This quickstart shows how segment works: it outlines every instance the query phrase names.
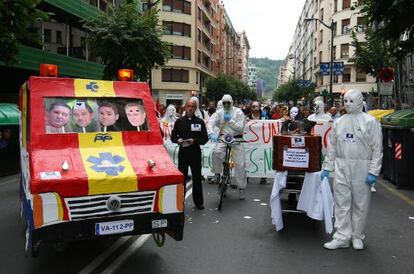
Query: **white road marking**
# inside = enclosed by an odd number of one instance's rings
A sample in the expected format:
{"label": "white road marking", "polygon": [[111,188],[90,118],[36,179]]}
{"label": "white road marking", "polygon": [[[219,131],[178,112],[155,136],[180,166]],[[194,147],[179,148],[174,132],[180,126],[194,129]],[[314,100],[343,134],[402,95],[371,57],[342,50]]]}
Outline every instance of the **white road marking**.
{"label": "white road marking", "polygon": [[[105,269],[102,273],[114,273],[132,254],[135,250],[139,248],[150,238],[151,234],[145,234],[147,235],[142,235],[135,240],[124,252]],[[128,240],[134,236],[125,236],[119,238],[111,247],[97,257],[80,271],[79,274],[86,274],[90,273],[94,270],[100,265],[111,255],[124,243]],[[185,198],[186,200],[192,193],[192,183],[188,183]]]}

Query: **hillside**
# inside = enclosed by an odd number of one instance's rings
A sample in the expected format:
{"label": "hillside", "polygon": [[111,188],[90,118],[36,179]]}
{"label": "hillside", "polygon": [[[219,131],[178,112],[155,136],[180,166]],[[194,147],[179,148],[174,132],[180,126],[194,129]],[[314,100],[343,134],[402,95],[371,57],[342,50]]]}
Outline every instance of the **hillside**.
{"label": "hillside", "polygon": [[257,73],[257,77],[264,80],[264,89],[265,93],[267,96],[271,96],[272,92],[276,89],[277,79],[278,74],[280,65],[283,63],[283,60],[272,60],[268,58],[249,58],[249,66],[251,65],[256,66],[258,71]]}

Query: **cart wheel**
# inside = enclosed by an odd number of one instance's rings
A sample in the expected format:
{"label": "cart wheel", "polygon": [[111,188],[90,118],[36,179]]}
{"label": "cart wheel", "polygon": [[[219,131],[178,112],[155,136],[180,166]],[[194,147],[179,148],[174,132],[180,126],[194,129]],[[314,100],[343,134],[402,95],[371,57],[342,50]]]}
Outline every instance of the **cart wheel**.
{"label": "cart wheel", "polygon": [[161,233],[152,233],[152,234],[154,241],[158,247],[160,247],[164,246],[165,240],[165,233],[163,232]]}
{"label": "cart wheel", "polygon": [[31,237],[30,232],[29,224],[27,223],[26,222],[25,239],[25,247],[24,245],[25,257],[27,258],[32,257],[36,257],[38,256],[40,247],[37,245],[33,244]]}

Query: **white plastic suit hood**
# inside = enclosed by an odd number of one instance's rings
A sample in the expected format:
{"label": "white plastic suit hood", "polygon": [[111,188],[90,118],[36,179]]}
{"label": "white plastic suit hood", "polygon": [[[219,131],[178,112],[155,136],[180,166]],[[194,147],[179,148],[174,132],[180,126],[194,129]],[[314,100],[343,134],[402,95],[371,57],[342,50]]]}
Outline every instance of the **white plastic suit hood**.
{"label": "white plastic suit hood", "polygon": [[362,93],[358,90],[350,90],[345,94],[344,99],[344,106],[347,112],[347,113],[352,114],[357,113],[361,113],[363,109],[363,97]]}

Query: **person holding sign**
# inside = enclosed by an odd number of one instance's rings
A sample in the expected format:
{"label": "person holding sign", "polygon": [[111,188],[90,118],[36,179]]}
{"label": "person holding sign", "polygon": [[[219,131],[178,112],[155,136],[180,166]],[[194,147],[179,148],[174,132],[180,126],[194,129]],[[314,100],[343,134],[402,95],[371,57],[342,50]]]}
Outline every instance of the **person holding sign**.
{"label": "person holding sign", "polygon": [[363,97],[361,92],[357,90],[349,90],[344,97],[344,103],[347,113],[335,121],[330,135],[328,141],[328,151],[323,164],[323,170],[321,174],[322,179],[329,176],[329,172],[334,172],[334,178],[335,224],[336,231],[333,236],[333,240],[324,244],[325,249],[332,249],[345,248],[349,247],[350,240],[352,240],[352,247],[356,250],[361,250],[365,247],[363,241],[365,237],[363,233],[367,218],[371,192],[370,187],[376,180],[380,172],[382,160],[382,134],[380,124],[370,115],[363,112]]}
{"label": "person holding sign", "polygon": [[176,121],[171,136],[171,142],[179,144],[178,161],[178,168],[184,175],[184,188],[187,181],[188,167],[191,168],[193,183],[193,200],[197,209],[204,209],[203,202],[203,197],[201,177],[201,152],[200,145],[203,145],[207,143],[208,139],[206,128],[203,119],[195,116],[196,105],[196,101],[191,98],[186,103],[185,117],[183,116]]}
{"label": "person holding sign", "polygon": [[[210,119],[208,125],[209,138],[213,142],[217,142],[218,138],[222,138],[226,135],[230,135],[237,139],[239,138],[243,138],[243,134],[245,125],[245,116],[241,109],[233,106],[233,101],[230,95],[227,94],[222,97],[223,109],[217,111]],[[243,144],[233,146],[234,174],[234,178],[239,188],[240,199],[245,200],[245,190],[247,182],[245,163],[245,153]],[[216,156],[214,161],[219,161],[215,164],[213,164],[213,172],[216,174],[221,172],[222,164],[225,158],[226,144],[222,143],[217,143],[214,151]],[[219,128],[219,133],[217,136],[214,132],[215,127]]]}

